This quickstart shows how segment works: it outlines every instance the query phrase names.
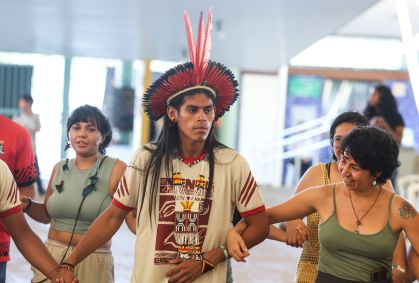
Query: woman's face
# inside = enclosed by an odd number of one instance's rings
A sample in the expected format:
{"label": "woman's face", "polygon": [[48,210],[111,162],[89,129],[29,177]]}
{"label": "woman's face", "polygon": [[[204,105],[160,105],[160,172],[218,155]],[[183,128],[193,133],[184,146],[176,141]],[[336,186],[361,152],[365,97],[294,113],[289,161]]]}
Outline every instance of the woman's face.
{"label": "woman's face", "polygon": [[333,151],[339,163],[342,153],[340,148],[342,139],[357,125],[354,124],[345,122],[340,124],[336,127],[334,136],[333,137]]}
{"label": "woman's face", "polygon": [[341,156],[339,163],[338,168],[343,180],[346,187],[351,190],[364,190],[369,189],[373,186],[372,184],[376,177],[371,175],[370,171],[362,168],[352,157],[346,150]]}
{"label": "woman's face", "polygon": [[370,105],[373,107],[377,107],[379,103],[380,99],[380,93],[376,90],[374,90],[370,98]]}
{"label": "woman's face", "polygon": [[102,142],[102,137],[96,125],[89,122],[78,122],[73,124],[70,128],[69,134],[70,142],[72,147],[76,152],[76,154],[87,156],[96,155],[98,152],[99,146]]}

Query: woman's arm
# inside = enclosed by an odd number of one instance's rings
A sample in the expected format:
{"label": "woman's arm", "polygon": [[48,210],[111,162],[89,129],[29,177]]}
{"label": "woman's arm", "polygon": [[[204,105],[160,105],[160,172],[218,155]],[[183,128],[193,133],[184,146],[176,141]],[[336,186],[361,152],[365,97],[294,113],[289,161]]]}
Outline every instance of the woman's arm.
{"label": "woman's arm", "polygon": [[[112,198],[115,192],[116,191],[122,176],[126,168],[126,163],[120,160],[117,160],[113,169],[111,177],[109,190],[109,194]],[[135,235],[136,233],[136,210],[132,211],[130,211],[127,215],[125,219],[125,221],[130,231]]]}
{"label": "woman's arm", "polygon": [[406,282],[412,282],[416,279],[419,279],[419,254],[417,253],[411,248],[409,253],[407,261],[408,261],[407,274]]}
{"label": "woman's arm", "polygon": [[292,220],[301,218],[306,216],[316,211],[320,207],[324,204],[325,200],[328,197],[329,191],[323,186],[319,187],[316,187],[305,190],[292,197],[292,198],[276,206],[269,208],[267,212],[269,223],[272,224]]}
{"label": "woman's arm", "polygon": [[279,228],[274,225],[270,225],[269,233],[268,238],[269,239],[284,242],[286,242],[288,238],[286,232]]}
{"label": "woman's arm", "polygon": [[[302,219],[297,219],[295,220],[287,221],[285,226],[286,228],[286,236],[285,240],[286,244],[295,247],[302,247],[305,241],[308,237],[308,233],[306,225]],[[316,165],[311,167],[310,167],[302,177],[298,183],[294,192],[294,196],[295,195],[311,187],[312,187],[324,184],[323,176],[320,163]],[[276,228],[271,228],[270,232],[274,232]],[[271,239],[271,235],[267,237]],[[278,237],[274,237],[274,239]]]}
{"label": "woman's arm", "polygon": [[[409,202],[398,196],[393,200],[391,224],[393,229],[397,232],[403,229],[412,246],[411,250],[411,254],[418,253],[419,249],[419,218],[418,214],[416,210]],[[412,271],[412,266],[408,265],[408,273],[412,273],[414,269]],[[411,275],[407,274],[406,280],[410,279]],[[397,259],[393,259],[394,264],[400,264],[394,261]],[[412,261],[412,259],[408,259],[410,264]],[[405,266],[401,266],[402,268]],[[395,271],[394,270],[393,275]]]}
{"label": "woman's arm", "polygon": [[125,221],[130,231],[135,235],[136,233],[136,210],[133,210],[128,213],[125,219]]}
{"label": "woman's arm", "polygon": [[[316,207],[320,207],[327,198],[328,191],[330,191],[323,187],[315,187],[304,191],[296,195],[290,199],[276,206],[269,208],[266,212],[269,224],[272,224],[289,220],[303,217],[315,211]],[[249,245],[245,238],[245,235],[249,230],[247,218],[245,221],[242,221],[229,231],[227,239],[227,245],[230,255],[238,261],[243,261],[243,259],[249,255],[248,250]],[[241,231],[245,232],[240,236]],[[278,237],[282,239],[282,235]]]}
{"label": "woman's arm", "polygon": [[[401,267],[401,268],[405,270],[407,269],[406,254],[406,246],[403,232],[401,232],[399,236],[399,239],[396,247],[393,254],[393,258],[392,262],[393,266]],[[400,269],[394,268],[392,271],[392,275],[393,283],[404,283],[406,280],[406,273],[402,272]]]}
{"label": "woman's arm", "polygon": [[58,169],[59,162],[54,167],[51,174],[46,194],[43,203],[30,200],[26,197],[22,196],[21,199],[23,211],[25,211],[28,216],[37,221],[42,223],[47,224],[51,222],[51,219],[46,208],[47,207],[47,203],[52,193],[52,189],[51,189],[54,177],[55,176]]}
{"label": "woman's arm", "polygon": [[395,222],[393,224],[395,227],[396,231],[400,230],[404,230],[412,246],[417,254],[419,251],[419,217],[417,212],[415,208],[407,201],[400,197],[396,197],[392,210],[392,216],[395,216],[391,220]]}
{"label": "woman's arm", "polygon": [[126,163],[120,160],[116,160],[111,175],[109,187],[109,194],[112,199],[113,197],[113,196],[118,186],[120,180],[126,167]]}

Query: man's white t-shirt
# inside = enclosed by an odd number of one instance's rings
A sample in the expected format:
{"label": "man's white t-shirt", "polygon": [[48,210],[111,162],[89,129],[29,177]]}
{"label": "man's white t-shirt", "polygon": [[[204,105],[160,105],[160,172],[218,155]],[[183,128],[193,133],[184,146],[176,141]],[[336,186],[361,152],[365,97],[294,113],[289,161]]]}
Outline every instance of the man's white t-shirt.
{"label": "man's white t-shirt", "polygon": [[21,210],[21,204],[19,198],[19,191],[15,181],[12,174],[9,169],[7,165],[4,161],[0,160],[0,217],[5,217],[15,213]]}
{"label": "man's white t-shirt", "polygon": [[[141,212],[139,210],[143,196],[143,188],[145,176],[145,169],[150,153],[143,148],[136,151],[120,182],[112,202],[116,206],[125,210],[137,209],[137,225],[135,255],[134,268],[131,282],[149,282],[158,283],[167,281],[166,273],[175,266],[167,262],[177,256],[177,247],[174,236],[174,223],[175,198],[171,183],[171,178],[167,178],[162,164],[159,189],[156,193],[156,204],[150,218],[149,203],[150,195],[146,193]],[[213,186],[208,198],[202,201],[202,211],[198,219],[201,251],[204,252],[218,247],[226,242],[227,233],[231,226],[232,217],[235,205],[243,217],[250,216],[265,211],[264,203],[258,187],[253,177],[247,162],[241,155],[229,148],[219,148],[214,151],[215,162]],[[186,188],[193,187],[196,179],[201,173],[208,181],[209,171],[209,163],[205,160],[190,166],[182,162],[175,161],[183,179],[185,180]],[[200,276],[193,282],[225,282],[227,271],[227,262],[223,261],[212,270]],[[147,182],[152,182],[150,177]]]}

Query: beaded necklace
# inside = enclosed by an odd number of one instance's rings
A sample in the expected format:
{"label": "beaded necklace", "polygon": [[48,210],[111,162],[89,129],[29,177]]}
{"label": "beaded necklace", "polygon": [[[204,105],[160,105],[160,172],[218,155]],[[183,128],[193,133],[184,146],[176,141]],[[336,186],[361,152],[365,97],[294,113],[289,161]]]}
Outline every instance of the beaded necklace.
{"label": "beaded necklace", "polygon": [[[205,152],[200,158],[196,159],[191,163],[185,162],[185,159],[180,158],[180,157],[174,160],[173,168],[177,168],[172,175],[172,188],[175,200],[175,225],[174,234],[178,252],[178,258],[184,261],[189,260],[202,260],[200,243],[199,222],[199,217],[202,211],[202,202],[205,198],[206,190],[206,181],[204,173],[208,165]],[[183,178],[180,172],[180,166],[182,162],[186,164],[190,167],[197,164],[202,161],[200,173],[194,181],[193,190],[185,186],[186,182],[185,178]]]}

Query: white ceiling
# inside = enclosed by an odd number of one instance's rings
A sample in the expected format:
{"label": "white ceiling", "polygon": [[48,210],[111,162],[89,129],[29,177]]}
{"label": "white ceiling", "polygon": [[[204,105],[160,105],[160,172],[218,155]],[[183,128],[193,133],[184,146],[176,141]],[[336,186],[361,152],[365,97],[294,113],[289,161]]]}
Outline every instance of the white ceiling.
{"label": "white ceiling", "polygon": [[[0,51],[32,52],[73,56],[87,56],[111,58],[134,59],[149,58],[176,61],[185,59],[186,41],[182,13],[184,9],[189,10],[193,26],[196,28],[200,10],[206,11],[209,6],[214,7],[214,25],[212,59],[226,64],[244,69],[271,71],[276,69],[311,44],[326,35],[333,34],[400,37],[393,0],[267,0],[263,1],[233,0],[198,1],[194,0],[39,0],[32,1],[22,0],[0,0]],[[222,31],[216,31],[220,21]]]}
{"label": "white ceiling", "polygon": [[[381,0],[359,15],[345,25],[337,31],[337,34],[346,35],[370,36],[374,37],[400,38],[401,36],[395,2],[401,0]],[[409,14],[413,31],[415,33],[419,33],[419,0],[406,0],[410,14]]]}

